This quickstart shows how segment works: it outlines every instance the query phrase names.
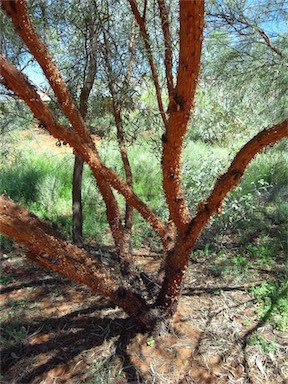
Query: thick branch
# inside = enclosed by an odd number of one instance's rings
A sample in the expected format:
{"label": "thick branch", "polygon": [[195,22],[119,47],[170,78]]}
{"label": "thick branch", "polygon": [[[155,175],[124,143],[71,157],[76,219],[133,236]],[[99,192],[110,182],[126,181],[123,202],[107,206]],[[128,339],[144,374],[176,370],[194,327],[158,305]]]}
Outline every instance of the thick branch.
{"label": "thick branch", "polygon": [[205,224],[214,213],[221,210],[221,206],[225,197],[238,183],[248,165],[257,153],[261,152],[266,146],[271,146],[280,140],[288,136],[288,119],[282,122],[260,132],[247,143],[243,147],[237,154],[225,174],[218,178],[212,191],[205,203],[198,205],[198,212],[190,224],[186,235],[186,239],[189,244],[194,245]]}
{"label": "thick branch", "polygon": [[133,0],[128,0],[130,4],[133,13],[143,36],[145,48],[148,56],[148,59],[151,70],[153,80],[155,88],[158,105],[159,110],[165,127],[167,123],[167,118],[164,109],[161,93],[161,89],[158,75],[153,55],[148,32],[146,28],[145,19],[146,18],[142,18],[138,9],[136,2]]}
{"label": "thick branch", "polygon": [[151,210],[123,181],[114,171],[103,164],[96,153],[94,148],[91,148],[90,143],[86,143],[77,133],[70,129],[59,124],[47,106],[41,100],[36,91],[23,74],[19,71],[10,63],[0,55],[1,74],[3,77],[2,84],[11,90],[26,103],[40,123],[40,126],[46,129],[56,138],[69,144],[83,159],[90,167],[95,177],[99,178],[101,177],[109,183],[115,189],[124,196],[128,203],[134,207],[153,228],[163,241],[166,233],[166,229],[163,223]]}
{"label": "thick branch", "polygon": [[38,263],[64,275],[73,280],[86,285],[93,291],[103,294],[106,298],[110,298],[115,304],[123,308],[130,316],[134,317],[141,322],[141,314],[148,309],[142,298],[121,286],[117,278],[109,274],[106,269],[87,252],[63,240],[52,228],[24,209],[6,197],[0,196],[0,231],[17,241],[25,245],[27,249],[31,252],[29,256]]}
{"label": "thick branch", "polygon": [[192,0],[190,1],[180,1],[180,44],[179,59],[177,77],[177,84],[172,96],[168,110],[169,114],[166,131],[162,138],[163,142],[162,173],[163,171],[163,186],[171,217],[180,232],[184,233],[188,224],[191,219],[188,207],[184,195],[181,180],[181,158],[183,142],[187,128],[191,111],[193,106],[198,77],[199,73],[202,42],[204,15],[204,0]]}
{"label": "thick branch", "polygon": [[198,204],[198,211],[196,215],[190,223],[185,234],[181,234],[178,238],[174,249],[169,252],[166,259],[165,268],[165,277],[163,283],[157,302],[157,306],[161,306],[168,316],[174,311],[181,290],[191,251],[195,243],[199,237],[203,229],[213,214],[218,211],[226,195],[236,186],[248,165],[255,155],[260,152],[266,147],[272,145],[283,138],[288,136],[288,119],[281,123],[274,126],[259,133],[242,148],[235,157],[226,173],[217,179],[214,188],[206,202]]}
{"label": "thick branch", "polygon": [[161,22],[163,33],[164,39],[165,55],[164,64],[165,62],[166,77],[169,100],[172,98],[174,86],[173,83],[173,72],[172,49],[172,45],[170,27],[165,2],[164,0],[158,0],[158,4],[160,12]]}

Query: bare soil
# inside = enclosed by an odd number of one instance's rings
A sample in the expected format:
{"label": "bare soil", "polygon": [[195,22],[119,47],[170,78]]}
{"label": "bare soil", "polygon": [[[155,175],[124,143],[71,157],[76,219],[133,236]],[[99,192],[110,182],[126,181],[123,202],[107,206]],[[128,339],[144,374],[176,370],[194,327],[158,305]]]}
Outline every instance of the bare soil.
{"label": "bare soil", "polygon": [[[247,286],[220,281],[211,275],[208,267],[202,261],[191,264],[178,310],[169,329],[160,336],[149,339],[149,335],[141,335],[134,323],[118,308],[100,296],[93,294],[86,288],[39,267],[26,258],[24,249],[18,247],[9,253],[2,253],[2,281],[1,294],[2,306],[1,333],[2,352],[1,383],[40,383],[44,384],[77,383],[221,383],[288,383],[288,334],[276,330],[269,324],[260,324],[257,319],[255,303],[247,291]],[[143,250],[135,255],[136,261],[150,271],[159,266],[159,258],[150,256]],[[274,348],[265,353],[258,345],[248,345],[249,336],[256,330],[268,343],[273,341]],[[104,262],[111,256],[105,247],[100,252]]]}

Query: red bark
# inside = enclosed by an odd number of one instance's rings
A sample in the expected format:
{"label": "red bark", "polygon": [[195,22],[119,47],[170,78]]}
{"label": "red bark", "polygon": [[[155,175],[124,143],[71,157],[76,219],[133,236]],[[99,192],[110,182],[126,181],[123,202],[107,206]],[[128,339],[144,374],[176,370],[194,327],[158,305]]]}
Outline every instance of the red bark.
{"label": "red bark", "polygon": [[248,142],[237,154],[225,174],[218,178],[212,191],[206,202],[199,202],[197,215],[192,219],[187,227],[186,232],[178,236],[175,246],[168,254],[165,261],[165,276],[156,305],[162,308],[167,317],[171,316],[177,306],[177,302],[183,285],[183,281],[188,264],[189,257],[192,249],[208,221],[218,210],[222,204],[225,197],[238,183],[248,165],[255,155],[260,152],[266,147],[274,144],[283,138],[288,136],[288,119],[268,129],[263,130]]}
{"label": "red bark", "polygon": [[172,98],[168,107],[169,117],[165,133],[162,138],[163,142],[162,173],[163,171],[163,186],[171,218],[180,232],[184,233],[191,219],[188,206],[184,195],[181,180],[181,160],[182,148],[188,124],[192,106],[193,106],[200,66],[200,60],[203,34],[204,14],[204,0],[193,0],[191,1],[180,1],[180,46],[176,88],[174,89]]}
{"label": "red bark", "polygon": [[[31,23],[24,0],[17,0],[8,2],[2,1],[2,5],[12,20],[17,31],[43,69],[57,97],[61,108],[73,126],[72,130],[59,124],[49,109],[40,99],[36,92],[22,73],[0,56],[3,84],[24,100],[40,123],[45,128],[55,137],[68,143],[81,158],[90,166],[106,204],[108,221],[120,253],[125,251],[125,242],[117,204],[110,185],[123,195],[128,203],[136,209],[150,224],[162,239],[165,251],[169,249],[165,262],[165,274],[162,286],[154,307],[159,308],[164,318],[172,315],[177,305],[190,253],[196,241],[212,215],[219,210],[227,193],[236,186],[250,161],[264,148],[287,136],[288,132],[287,120],[261,132],[246,144],[237,154],[225,174],[218,178],[210,195],[206,201],[198,203],[198,211],[192,219],[182,190],[181,175],[181,155],[183,143],[194,99],[199,71],[203,31],[204,0],[180,0],[180,45],[176,87],[172,89],[170,46],[164,1],[158,0],[166,49],[168,49],[165,58],[167,85],[169,96],[168,120],[163,106],[159,81],[145,22],[145,12],[141,18],[135,0],[128,0],[142,33],[154,81],[159,108],[166,130],[163,136],[163,152],[162,161],[163,185],[171,220],[171,227],[177,229],[176,241],[169,241],[169,230],[157,216],[135,195],[133,191],[117,174],[102,163],[82,118],[71,97],[57,69],[37,35]],[[64,241],[48,226],[6,198],[2,198],[0,209],[0,225],[3,232],[26,245],[31,252],[33,259],[77,281],[84,283],[94,290],[100,292],[126,310],[128,314],[137,318],[140,323],[151,327],[156,315],[149,317],[153,312],[140,295],[134,293],[131,286],[126,289],[120,284],[117,278],[112,277],[86,252]]]}
{"label": "red bark", "polygon": [[141,296],[133,293],[132,289],[128,289],[120,284],[119,276],[114,276],[102,265],[98,262],[87,252],[63,240],[52,228],[25,209],[16,204],[6,197],[0,195],[0,231],[26,246],[30,253],[30,258],[42,265],[65,276],[89,287],[92,291],[100,293],[111,300],[117,305],[124,309],[128,314],[136,319],[140,324],[145,325],[144,314],[148,310],[147,306]]}

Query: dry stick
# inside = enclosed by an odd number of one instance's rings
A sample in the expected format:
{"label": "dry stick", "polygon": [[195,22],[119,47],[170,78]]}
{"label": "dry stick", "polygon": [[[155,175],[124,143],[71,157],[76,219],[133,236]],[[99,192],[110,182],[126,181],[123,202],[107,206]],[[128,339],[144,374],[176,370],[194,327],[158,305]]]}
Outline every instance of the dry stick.
{"label": "dry stick", "polygon": [[255,155],[266,147],[275,143],[285,137],[288,137],[288,119],[268,129],[263,130],[248,142],[237,154],[228,169],[227,172],[217,179],[213,190],[207,200],[198,204],[198,210],[196,215],[191,221],[187,229],[186,233],[178,237],[175,247],[167,256],[165,266],[165,276],[161,290],[157,300],[156,305],[162,307],[165,316],[171,315],[175,310],[182,286],[190,254],[193,247],[200,234],[212,215],[216,212],[220,212],[221,206],[226,195],[236,186],[248,165]]}
{"label": "dry stick", "polygon": [[59,124],[47,106],[42,101],[36,91],[23,74],[19,70],[0,55],[1,74],[3,77],[2,84],[11,90],[26,103],[40,123],[40,127],[47,129],[54,137],[67,143],[73,148],[75,152],[79,154],[90,167],[95,177],[100,175],[105,180],[111,184],[119,193],[123,195],[128,202],[135,208],[152,227],[162,240],[166,237],[166,228],[161,220],[153,212],[123,181],[113,170],[105,166],[99,159],[90,145],[73,130]]}
{"label": "dry stick", "polygon": [[145,47],[148,57],[149,64],[151,69],[153,81],[154,83],[158,105],[159,109],[165,128],[167,124],[167,119],[163,104],[161,93],[161,89],[158,75],[151,47],[149,35],[147,31],[145,21],[145,17],[141,17],[140,13],[138,9],[137,5],[134,0],[128,0],[130,4],[131,8],[141,32],[144,40]]}
{"label": "dry stick", "polygon": [[189,210],[183,191],[181,179],[181,159],[183,143],[187,129],[191,111],[194,106],[194,100],[197,84],[200,66],[200,62],[203,34],[204,12],[204,0],[193,0],[191,1],[180,1],[180,38],[179,61],[177,75],[177,83],[168,109],[169,115],[166,131],[162,138],[163,144],[162,169],[163,173],[163,186],[170,213],[170,216],[180,233],[184,233],[191,218]]}
{"label": "dry stick", "polygon": [[164,64],[165,62],[166,77],[169,100],[172,99],[173,95],[174,84],[173,83],[173,73],[172,50],[172,45],[170,27],[165,2],[164,0],[158,0],[159,11],[160,11],[161,22],[164,40],[165,54]]}
{"label": "dry stick", "polygon": [[25,245],[30,252],[29,257],[38,263],[71,279],[87,286],[93,291],[103,294],[107,298],[111,299],[114,303],[124,309],[126,313],[133,317],[142,325],[149,327],[145,320],[145,312],[149,311],[146,303],[140,296],[127,289],[121,285],[117,276],[111,276],[103,266],[98,262],[87,252],[63,240],[52,228],[24,209],[6,197],[0,195],[0,231],[11,237],[17,241]]}

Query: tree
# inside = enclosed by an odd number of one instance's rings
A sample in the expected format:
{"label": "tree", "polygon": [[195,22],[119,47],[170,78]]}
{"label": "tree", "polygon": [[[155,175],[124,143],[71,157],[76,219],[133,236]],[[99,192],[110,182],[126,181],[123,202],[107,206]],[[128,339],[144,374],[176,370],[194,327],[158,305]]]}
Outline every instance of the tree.
{"label": "tree", "polygon": [[[78,110],[58,69],[44,44],[39,39],[28,12],[27,6],[24,0],[9,1],[2,1],[2,7],[10,18],[18,34],[41,67],[54,92],[61,110],[71,126],[60,124],[49,108],[41,100],[36,91],[27,78],[15,66],[1,55],[1,63],[2,83],[24,101],[38,120],[40,126],[50,132],[55,138],[68,143],[82,160],[89,165],[106,206],[107,218],[119,258],[121,276],[109,272],[87,252],[67,242],[48,225],[6,197],[1,197],[0,219],[1,231],[26,246],[29,251],[29,257],[41,264],[87,286],[109,298],[123,309],[147,330],[155,330],[159,324],[172,316],[176,309],[189,259],[193,246],[211,217],[216,213],[220,213],[224,198],[238,183],[248,165],[255,155],[268,146],[287,136],[288,120],[277,122],[272,126],[260,132],[254,137],[238,152],[225,173],[217,179],[208,200],[198,202],[196,215],[192,217],[183,190],[181,174],[181,157],[183,144],[193,108],[199,74],[204,22],[204,0],[179,1],[179,48],[178,64],[175,69],[174,32],[171,27],[169,9],[164,0],[157,1],[159,19],[163,35],[163,69],[161,74],[153,52],[147,16],[148,1],[145,1],[141,12],[135,0],[128,0],[130,7],[143,38],[144,47],[153,78],[158,106],[165,131],[162,137],[162,167],[163,187],[169,212],[169,222],[163,222],[134,192],[132,186],[125,182],[111,169],[102,162],[83,119],[83,113]],[[129,206],[138,211],[160,237],[165,255],[162,266],[164,277],[159,273],[157,279],[149,276],[151,284],[145,285],[146,275],[137,270],[134,265],[120,211],[114,192],[122,194]],[[164,100],[160,79],[164,75],[168,102],[166,107]]]}

